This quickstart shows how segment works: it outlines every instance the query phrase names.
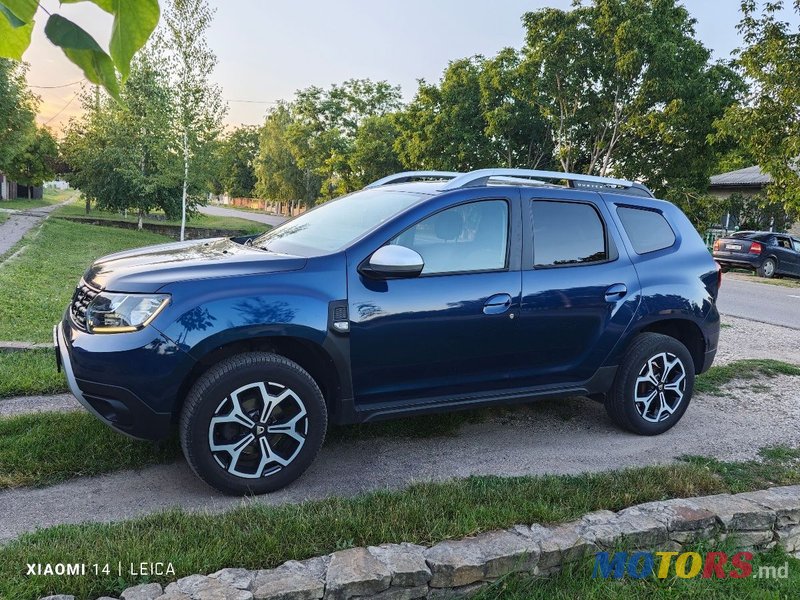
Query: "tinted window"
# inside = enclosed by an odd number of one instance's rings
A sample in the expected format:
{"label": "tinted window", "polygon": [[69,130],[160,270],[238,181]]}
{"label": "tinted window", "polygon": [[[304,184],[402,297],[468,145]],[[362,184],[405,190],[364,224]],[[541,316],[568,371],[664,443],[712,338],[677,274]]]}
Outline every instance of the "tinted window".
{"label": "tinted window", "polygon": [[608,256],[606,248],[604,227],[597,212],[591,205],[585,204],[548,201],[533,201],[532,207],[534,234],[534,266],[541,267],[580,264],[607,260]]}
{"label": "tinted window", "polygon": [[501,200],[492,200],[461,205],[437,213],[413,226],[389,242],[405,246],[418,252],[424,260],[423,274],[437,274],[505,269],[508,240],[508,204]]}
{"label": "tinted window", "polygon": [[769,242],[773,234],[767,233],[758,233],[750,231],[746,231],[742,232],[736,232],[727,237],[736,238],[741,238],[755,240],[762,242]]}
{"label": "tinted window", "polygon": [[800,252],[800,240],[792,239],[792,241],[794,248],[795,251]]}
{"label": "tinted window", "polygon": [[776,237],[776,242],[777,246],[787,249],[792,249],[792,245],[790,239],[787,237]]}
{"label": "tinted window", "polygon": [[662,214],[655,211],[625,207],[618,207],[617,212],[634,249],[639,255],[670,247],[674,244],[675,240],[674,232]]}

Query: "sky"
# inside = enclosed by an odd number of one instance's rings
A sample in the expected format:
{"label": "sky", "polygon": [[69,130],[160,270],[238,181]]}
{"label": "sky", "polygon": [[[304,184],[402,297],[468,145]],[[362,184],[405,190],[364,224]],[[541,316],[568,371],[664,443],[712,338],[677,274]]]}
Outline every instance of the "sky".
{"label": "sky", "polygon": [[[437,82],[449,61],[477,54],[491,56],[504,47],[521,47],[525,37],[520,17],[526,12],[547,6],[568,9],[572,0],[298,0],[278,2],[266,0],[208,0],[217,13],[209,34],[209,44],[219,59],[213,78],[229,102],[228,125],[261,124],[267,110],[279,99],[290,99],[296,90],[313,85],[325,86],[352,78],[370,78],[400,85],[405,99],[413,97],[419,78]],[[28,84],[42,99],[38,121],[58,131],[69,118],[80,112],[79,85],[67,85],[83,80],[83,75],[43,35],[45,16],[40,9],[32,43],[23,60],[29,63]],[[695,20],[697,37],[720,59],[727,59],[740,42],[736,29],[740,0],[683,0]],[[41,0],[41,5],[77,22],[107,48],[112,19],[89,2],[59,6],[58,0]],[[787,11],[784,18],[797,26],[800,19]]]}

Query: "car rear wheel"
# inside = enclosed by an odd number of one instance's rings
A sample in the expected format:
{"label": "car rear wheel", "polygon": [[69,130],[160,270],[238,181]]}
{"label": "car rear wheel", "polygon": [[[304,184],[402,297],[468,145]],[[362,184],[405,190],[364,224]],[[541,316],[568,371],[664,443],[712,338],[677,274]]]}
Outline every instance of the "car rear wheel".
{"label": "car rear wheel", "polygon": [[774,277],[776,269],[776,264],[775,260],[771,258],[766,258],[758,269],[758,275],[765,278],[770,278]]}
{"label": "car rear wheel", "polygon": [[254,352],[233,356],[215,365],[200,377],[188,394],[180,417],[179,431],[182,447],[188,463],[195,473],[212,487],[229,494],[261,494],[278,490],[298,478],[313,461],[323,443],[327,427],[327,413],[324,399],[314,379],[297,364],[281,356],[270,353]]}
{"label": "car rear wheel", "polygon": [[685,412],[692,397],[695,373],[693,360],[688,350],[681,342],[669,336],[653,333],[643,333],[636,337],[625,354],[605,403],[608,416],[620,427],[641,435],[656,435],[667,431],[677,423]]}

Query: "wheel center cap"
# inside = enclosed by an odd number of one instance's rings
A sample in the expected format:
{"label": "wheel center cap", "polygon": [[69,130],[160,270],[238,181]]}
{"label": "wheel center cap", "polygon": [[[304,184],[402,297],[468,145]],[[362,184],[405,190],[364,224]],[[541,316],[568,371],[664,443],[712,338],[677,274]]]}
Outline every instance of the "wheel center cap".
{"label": "wheel center cap", "polygon": [[263,426],[259,425],[256,428],[256,433],[257,435],[261,435],[264,433],[265,429]]}
{"label": "wheel center cap", "polygon": [[659,391],[663,391],[664,389],[664,385],[663,383],[659,383],[658,388]]}

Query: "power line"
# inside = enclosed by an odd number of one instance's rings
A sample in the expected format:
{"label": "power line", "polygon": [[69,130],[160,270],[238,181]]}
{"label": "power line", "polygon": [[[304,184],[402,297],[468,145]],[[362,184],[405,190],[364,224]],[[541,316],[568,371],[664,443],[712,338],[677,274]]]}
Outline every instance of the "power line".
{"label": "power line", "polygon": [[57,113],[52,117],[45,122],[44,125],[47,125],[52,121],[59,116],[68,108],[78,95],[78,94],[79,93],[75,92],[72,97],[66,105]]}
{"label": "power line", "polygon": [[240,103],[263,104],[278,104],[282,101],[276,100],[264,101],[252,100],[230,99],[226,99],[225,102],[236,103]]}
{"label": "power line", "polygon": [[83,79],[81,80],[61,85],[50,86],[32,85],[28,85],[29,88],[40,89],[59,89],[73,86],[82,83],[87,80]]}

